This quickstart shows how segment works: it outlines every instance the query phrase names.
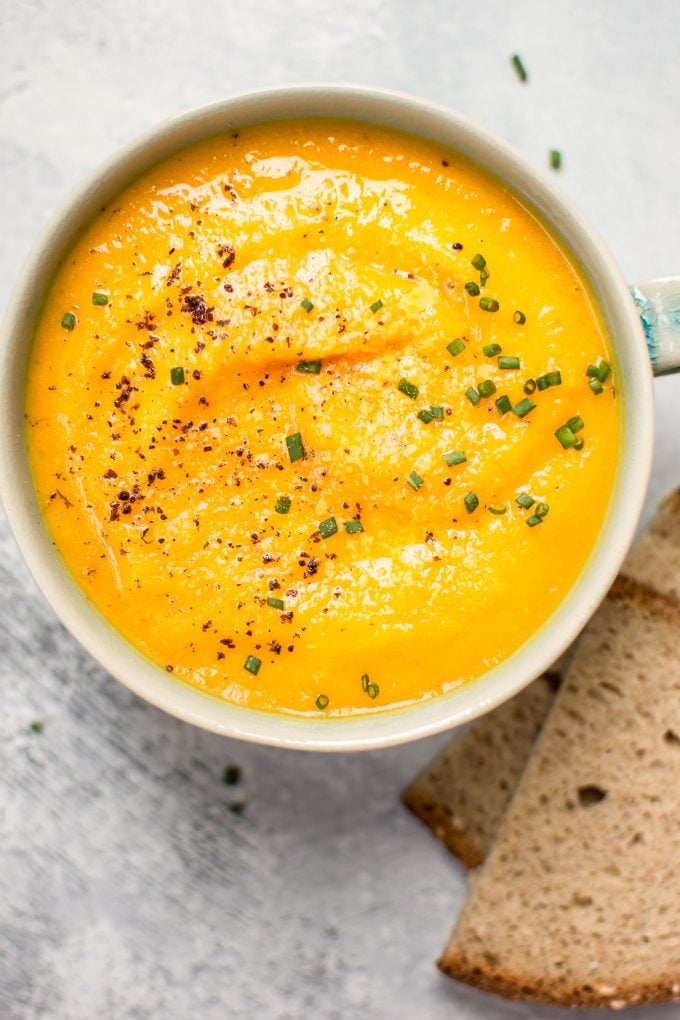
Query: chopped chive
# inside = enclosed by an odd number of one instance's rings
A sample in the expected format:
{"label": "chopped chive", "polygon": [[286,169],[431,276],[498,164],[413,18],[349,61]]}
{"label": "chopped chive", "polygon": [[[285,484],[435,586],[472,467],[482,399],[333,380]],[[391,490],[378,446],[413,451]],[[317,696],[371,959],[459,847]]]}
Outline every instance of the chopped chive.
{"label": "chopped chive", "polygon": [[519,369],[521,366],[519,357],[513,356],[502,356],[498,358],[498,365],[500,369],[507,370],[512,370]]}
{"label": "chopped chive", "polygon": [[278,610],[283,611],[285,607],[283,600],[271,596],[266,598],[266,602],[267,606]]}
{"label": "chopped chive", "polygon": [[547,374],[537,377],[536,382],[537,389],[542,392],[550,387],[550,383]]}
{"label": "chopped chive", "polygon": [[373,313],[377,313],[383,306],[383,302],[379,299],[370,305],[370,311]]}
{"label": "chopped chive", "polygon": [[335,517],[331,515],[331,517],[323,521],[319,525],[319,532],[322,538],[326,539],[338,533],[338,526]]}
{"label": "chopped chive", "polygon": [[328,706],[330,700],[328,696],[324,694],[320,694],[317,698],[315,702],[316,707],[320,710],[325,710]]}
{"label": "chopped chive", "polygon": [[521,492],[516,498],[516,503],[521,507],[525,509],[530,509],[534,505],[535,501],[531,495],[527,492]]}
{"label": "chopped chive", "polygon": [[366,692],[369,698],[374,699],[378,696],[379,692],[379,685],[374,682],[369,682],[366,688]]}
{"label": "chopped chive", "polygon": [[517,74],[519,79],[522,83],[526,83],[528,79],[528,74],[519,55],[514,53],[511,58],[511,62]]}
{"label": "chopped chive", "polygon": [[496,399],[495,403],[498,410],[501,415],[505,415],[507,413],[512,409],[512,405],[510,400],[507,395],[503,395]]}
{"label": "chopped chive", "polygon": [[322,364],[320,360],[302,360],[296,364],[295,369],[298,373],[313,374],[320,374]]}
{"label": "chopped chive", "polygon": [[343,522],[343,526],[345,530],[348,534],[353,534],[360,533],[364,531],[362,523],[360,520],[353,520],[349,521]]}
{"label": "chopped chive", "polygon": [[537,382],[532,377],[524,383],[523,390],[525,394],[532,394],[536,391],[537,387]]}
{"label": "chopped chive", "polygon": [[488,344],[483,347],[483,354],[487,357],[492,357],[496,356],[502,352],[502,347],[497,343],[491,343],[493,344]]}
{"label": "chopped chive", "polygon": [[451,452],[443,454],[443,458],[448,466],[454,466],[466,462],[467,458],[463,451],[451,451]]}
{"label": "chopped chive", "polygon": [[61,326],[66,330],[71,331],[74,329],[76,322],[76,317],[73,313],[67,312],[63,316],[61,322]]}
{"label": "chopped chive", "polygon": [[578,440],[569,426],[570,425],[565,425],[556,430],[554,434],[564,449],[568,449],[575,446]]}
{"label": "chopped chive", "polygon": [[243,668],[256,676],[260,669],[262,662],[257,656],[249,655],[245,661]]}
{"label": "chopped chive", "polygon": [[478,270],[483,270],[486,265],[486,260],[484,256],[480,254],[476,254],[471,260],[471,264]]}
{"label": "chopped chive", "polygon": [[582,437],[578,437],[574,445],[574,449],[578,451],[579,450],[583,449],[584,445],[584,440]]}
{"label": "chopped chive", "polygon": [[312,302],[308,298],[304,298],[301,302],[301,307],[306,311],[304,312],[310,313],[314,306]]}
{"label": "chopped chive", "polygon": [[229,765],[224,768],[222,779],[223,783],[230,786],[239,784],[241,776],[241,770],[239,766],[235,765]]}
{"label": "chopped chive", "polygon": [[398,390],[412,399],[416,399],[419,392],[418,387],[408,381],[403,377],[398,384]]}
{"label": "chopped chive", "polygon": [[92,304],[98,306],[107,306],[109,302],[109,298],[105,293],[96,291],[92,293]]}
{"label": "chopped chive", "polygon": [[599,367],[591,363],[587,367],[586,372],[586,376],[594,378],[599,378]]}
{"label": "chopped chive", "polygon": [[416,471],[412,471],[406,480],[409,485],[417,492],[423,484],[423,479],[418,475]]}
{"label": "chopped chive", "polygon": [[549,513],[549,504],[544,502],[540,502],[536,504],[534,511],[535,515],[542,519]]}
{"label": "chopped chive", "polygon": [[584,421],[580,416],[576,415],[569,419],[566,425],[573,433],[576,433],[584,428]]}
{"label": "chopped chive", "polygon": [[507,506],[504,504],[488,504],[488,509],[491,514],[496,516],[505,514],[507,511]]}
{"label": "chopped chive", "polygon": [[431,423],[434,417],[429,409],[423,409],[417,413],[417,418],[426,424]]}
{"label": "chopped chive", "polygon": [[480,286],[483,287],[485,286],[488,280],[490,275],[487,270],[482,270],[480,273]]}
{"label": "chopped chive", "polygon": [[461,339],[457,338],[452,341],[446,346],[446,350],[453,356],[456,356],[461,353],[465,350],[465,344]]}
{"label": "chopped chive", "polygon": [[526,397],[512,408],[513,412],[520,418],[524,418],[528,414],[536,408],[536,404]]}
{"label": "chopped chive", "polygon": [[185,375],[184,368],[180,366],[174,367],[170,370],[170,380],[172,385],[182,385],[185,381]]}
{"label": "chopped chive", "polygon": [[478,392],[481,397],[487,397],[493,395],[496,391],[496,386],[494,382],[490,380],[482,380],[478,385]]}
{"label": "chopped chive", "polygon": [[361,676],[362,688],[365,693],[368,688],[370,681],[370,676],[366,673]]}
{"label": "chopped chive", "polygon": [[555,370],[547,373],[547,378],[549,386],[557,386],[562,384],[562,379],[560,370]]}
{"label": "chopped chive", "polygon": [[285,440],[291,463],[304,458],[305,454],[305,451],[300,431],[298,432],[287,436]]}
{"label": "chopped chive", "polygon": [[472,387],[469,387],[465,392],[465,396],[470,402],[474,406],[479,405],[480,397],[478,391]]}
{"label": "chopped chive", "polygon": [[534,527],[542,522],[542,518],[534,514],[526,519],[526,524],[530,527]]}
{"label": "chopped chive", "polygon": [[475,296],[479,295],[480,291],[480,287],[475,281],[470,281],[465,284],[464,290],[471,296]]}
{"label": "chopped chive", "polygon": [[557,170],[561,167],[562,158],[560,150],[552,149],[550,151],[550,165],[552,169]]}
{"label": "chopped chive", "polygon": [[43,732],[44,728],[44,723],[40,720],[33,720],[30,724],[30,730],[34,733],[39,733]]}
{"label": "chopped chive", "polygon": [[598,378],[600,382],[605,382],[611,372],[611,366],[605,361],[601,361],[598,367]]}
{"label": "chopped chive", "polygon": [[481,309],[490,312],[497,312],[500,306],[498,300],[484,296],[480,300],[479,304]]}
{"label": "chopped chive", "polygon": [[477,496],[474,491],[470,491],[464,498],[464,504],[468,513],[469,514],[473,513],[479,506],[479,500]]}
{"label": "chopped chive", "polygon": [[291,505],[291,501],[290,497],[286,496],[279,496],[276,501],[275,506],[275,512],[282,514],[286,514],[289,512]]}
{"label": "chopped chive", "polygon": [[513,315],[513,321],[517,324],[523,325],[526,321],[526,315],[520,310],[516,310]]}
{"label": "chopped chive", "polygon": [[443,420],[444,416],[444,411],[442,406],[432,405],[431,404],[430,409],[433,418],[439,420]]}
{"label": "chopped chive", "polygon": [[599,379],[590,378],[588,382],[590,388],[595,395],[600,395],[604,390],[603,386]]}

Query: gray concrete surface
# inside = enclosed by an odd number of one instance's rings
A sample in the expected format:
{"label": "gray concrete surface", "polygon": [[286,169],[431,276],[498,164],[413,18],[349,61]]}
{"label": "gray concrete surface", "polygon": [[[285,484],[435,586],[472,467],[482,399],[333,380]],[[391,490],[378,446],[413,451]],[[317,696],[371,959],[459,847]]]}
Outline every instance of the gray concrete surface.
{"label": "gray concrete surface", "polygon": [[[377,753],[319,757],[242,745],[189,728],[137,700],[96,666],[62,628],[37,592],[2,521],[0,533],[0,1020],[383,1020],[533,1020],[560,1016],[557,1010],[503,1002],[460,987],[438,974],[433,964],[465,895],[465,877],[398,801],[399,790],[442,742],[442,738]],[[149,0],[9,0],[0,14],[3,57],[0,69],[0,309],[4,306],[21,262],[46,218],[80,178],[116,147],[167,114],[253,86],[311,79],[351,80],[401,89],[448,104],[509,140],[542,167],[552,146],[565,154],[561,183],[599,228],[631,281],[680,270],[680,138],[678,130],[680,7],[676,2],[491,0],[477,6],[455,0],[332,2],[325,0],[204,0],[195,4]],[[657,382],[659,433],[648,506],[680,481],[680,378]],[[531,74],[527,86],[519,85],[507,61],[519,50]],[[233,791],[220,781],[228,762],[242,767],[242,783]],[[678,1017],[680,1006],[632,1011],[631,1018]],[[235,800],[246,802],[242,816],[228,809]],[[43,733],[29,729],[35,719],[45,722]]]}

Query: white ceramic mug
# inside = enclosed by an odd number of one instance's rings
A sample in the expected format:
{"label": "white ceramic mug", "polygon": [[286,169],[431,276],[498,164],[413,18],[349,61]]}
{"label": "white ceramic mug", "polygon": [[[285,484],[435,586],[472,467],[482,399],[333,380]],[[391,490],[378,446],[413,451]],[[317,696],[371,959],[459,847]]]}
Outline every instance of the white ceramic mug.
{"label": "white ceramic mug", "polygon": [[[517,692],[549,666],[579,633],[611,585],[632,540],[648,481],[653,439],[652,367],[659,373],[680,369],[679,327],[680,278],[651,282],[629,290],[600,238],[558,188],[511,148],[463,118],[443,108],[398,93],[341,85],[289,86],[241,95],[191,112],[158,127],[108,161],[71,198],[51,222],[32,251],[16,287],[3,327],[0,351],[0,409],[4,438],[0,448],[0,490],[12,529],[35,580],[67,628],[105,668],[138,695],[175,716],[223,735],[275,745],[314,750],[342,750],[380,747],[424,736],[461,724],[495,707]],[[28,356],[37,319],[58,263],[99,209],[142,173],[176,151],[199,140],[255,123],[310,116],[349,118],[380,124],[429,139],[463,154],[507,183],[516,194],[530,202],[566,248],[574,253],[592,287],[615,351],[618,386],[624,412],[617,476],[603,528],[580,579],[534,636],[505,661],[463,687],[411,706],[340,717],[308,718],[262,712],[222,701],[176,679],[141,655],[101,616],[69,574],[48,534],[31,481],[25,436],[24,397]]]}

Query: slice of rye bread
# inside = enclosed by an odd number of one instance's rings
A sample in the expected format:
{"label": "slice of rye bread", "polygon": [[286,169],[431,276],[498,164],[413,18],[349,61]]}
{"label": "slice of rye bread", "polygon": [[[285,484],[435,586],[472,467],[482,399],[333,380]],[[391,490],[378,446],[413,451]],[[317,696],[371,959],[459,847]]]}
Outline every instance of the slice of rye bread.
{"label": "slice of rye bread", "polygon": [[[558,661],[550,672],[536,680],[512,699],[474,722],[445,746],[402,794],[402,800],[468,868],[477,867],[484,860],[553,701],[553,696],[571,652]],[[664,500],[648,527],[627,558],[623,570],[626,575],[680,601],[680,492],[679,488]]]}
{"label": "slice of rye bread", "polygon": [[454,978],[509,997],[580,1007],[612,1007],[680,999],[680,889],[675,878],[680,855],[680,603],[637,581],[621,576],[587,627],[489,853],[438,965]]}

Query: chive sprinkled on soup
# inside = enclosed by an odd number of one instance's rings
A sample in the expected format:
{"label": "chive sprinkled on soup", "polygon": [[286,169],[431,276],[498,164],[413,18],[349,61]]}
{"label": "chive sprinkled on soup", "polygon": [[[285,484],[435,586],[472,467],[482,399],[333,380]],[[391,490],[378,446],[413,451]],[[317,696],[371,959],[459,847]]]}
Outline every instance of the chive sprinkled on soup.
{"label": "chive sprinkled on soup", "polygon": [[263,125],[202,143],[158,165],[116,198],[76,243],[52,285],[37,329],[26,394],[27,432],[35,484],[54,543],[89,599],[133,645],[179,680],[229,701],[273,711],[332,717],[426,699],[468,682],[510,655],[540,627],[575,585],[602,527],[614,478],[619,432],[616,365],[595,304],[576,261],[511,191],[466,160],[427,141],[364,124],[315,120]]}

